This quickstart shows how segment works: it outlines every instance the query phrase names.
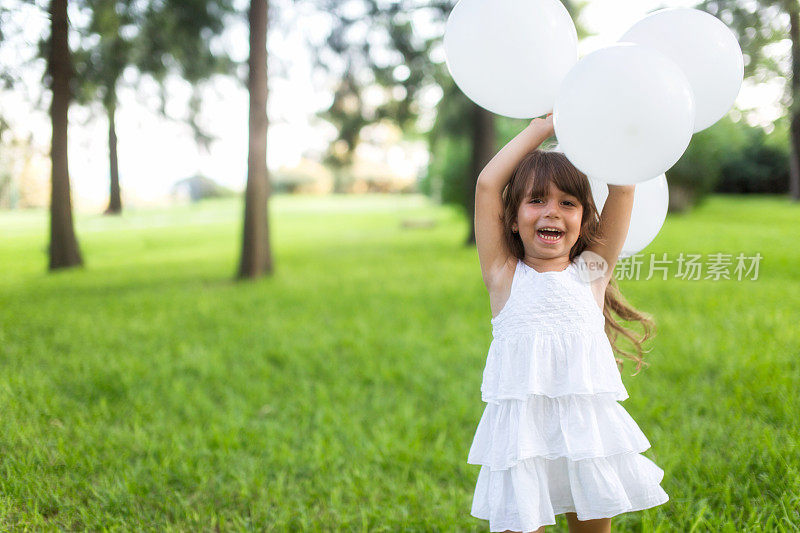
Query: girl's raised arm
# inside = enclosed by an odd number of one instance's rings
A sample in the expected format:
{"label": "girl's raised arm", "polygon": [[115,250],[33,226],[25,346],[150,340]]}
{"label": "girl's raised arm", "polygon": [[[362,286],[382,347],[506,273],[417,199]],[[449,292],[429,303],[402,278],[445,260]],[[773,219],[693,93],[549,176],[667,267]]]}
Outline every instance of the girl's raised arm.
{"label": "girl's raised arm", "polygon": [[605,268],[603,281],[606,285],[614,274],[614,269],[628,234],[636,185],[616,185],[608,184],[609,192],[600,216],[599,228],[603,241],[595,243],[586,249],[601,256],[605,262]]}
{"label": "girl's raised arm", "polygon": [[495,155],[481,172],[477,181],[475,201],[475,228],[476,242],[484,283],[490,291],[498,274],[508,261],[511,255],[503,239],[502,208],[502,192],[520,161],[530,152],[538,147],[544,140],[553,135],[552,113],[544,119],[538,118],[532,120],[530,124],[507,144]]}
{"label": "girl's raised arm", "polygon": [[545,119],[539,118],[533,119],[528,126],[500,150],[489,162],[480,173],[478,180],[478,185],[487,185],[501,191],[509,181],[514,170],[521,160],[530,152],[540,146],[543,141],[552,136],[554,132],[552,118],[552,114],[548,114]]}

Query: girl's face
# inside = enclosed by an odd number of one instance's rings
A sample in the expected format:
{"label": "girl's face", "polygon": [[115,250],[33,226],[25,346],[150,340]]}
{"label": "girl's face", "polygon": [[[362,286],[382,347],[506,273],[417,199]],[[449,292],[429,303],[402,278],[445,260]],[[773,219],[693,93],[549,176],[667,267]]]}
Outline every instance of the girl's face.
{"label": "girl's face", "polygon": [[[583,212],[583,207],[576,197],[559,189],[551,181],[549,191],[546,197],[535,197],[529,200],[529,195],[525,197],[517,212],[517,221],[512,225],[512,229],[518,231],[524,245],[526,254],[542,258],[553,258],[568,255],[570,251],[577,241],[579,237]],[[544,231],[540,231],[545,228],[555,228],[559,233]]]}

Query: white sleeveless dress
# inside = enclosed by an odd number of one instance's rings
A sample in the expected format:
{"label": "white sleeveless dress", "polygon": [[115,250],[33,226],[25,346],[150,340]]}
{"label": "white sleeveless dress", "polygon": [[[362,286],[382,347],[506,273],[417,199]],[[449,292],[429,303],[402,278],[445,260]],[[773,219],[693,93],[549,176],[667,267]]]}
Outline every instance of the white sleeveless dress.
{"label": "white sleeveless dress", "polygon": [[580,256],[563,271],[539,272],[518,260],[508,301],[497,317],[491,320],[493,336],[483,374],[482,400],[487,403],[468,455],[468,463],[480,466],[470,515],[489,521],[490,532],[508,530],[528,532],[556,523],[555,515],[575,511],[579,520],[602,518],[661,505],[670,499],[660,485],[665,472],[642,454],[651,444],[619,401],[628,398],[610,343],[604,331],[604,317],[587,282],[578,274],[583,260]]}

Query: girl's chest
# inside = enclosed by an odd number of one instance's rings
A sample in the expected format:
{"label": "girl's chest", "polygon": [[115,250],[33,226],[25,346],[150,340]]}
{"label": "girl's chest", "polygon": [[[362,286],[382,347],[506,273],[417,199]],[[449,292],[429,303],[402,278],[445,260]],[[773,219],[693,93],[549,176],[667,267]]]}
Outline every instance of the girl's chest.
{"label": "girl's chest", "polygon": [[493,321],[501,315],[525,311],[541,312],[548,311],[558,313],[560,309],[582,304],[586,306],[589,301],[592,309],[598,309],[602,315],[604,307],[606,285],[602,279],[589,282],[580,282],[565,283],[561,280],[546,279],[526,280],[520,280],[512,287],[510,283],[505,286],[494,287],[489,290],[490,307]]}

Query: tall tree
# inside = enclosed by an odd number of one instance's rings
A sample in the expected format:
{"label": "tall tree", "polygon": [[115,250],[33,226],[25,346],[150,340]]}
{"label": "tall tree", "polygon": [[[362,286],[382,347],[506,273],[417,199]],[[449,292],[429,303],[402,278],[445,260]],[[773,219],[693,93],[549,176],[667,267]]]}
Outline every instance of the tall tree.
{"label": "tall tree", "polygon": [[[136,27],[142,21],[136,17],[135,5],[131,0],[84,0],[84,4],[92,13],[87,27],[81,32],[95,38],[91,39],[92,45],[84,45],[76,50],[74,56],[77,73],[77,98],[80,103],[86,104],[96,100],[101,100],[108,121],[109,174],[110,178],[109,203],[103,214],[119,214],[122,210],[117,144],[116,113],[118,102],[117,92],[119,81],[125,68],[131,63]],[[126,37],[123,32],[131,36]]]}
{"label": "tall tree", "polygon": [[267,204],[269,193],[268,169],[266,160],[267,152],[267,131],[268,127],[267,108],[268,89],[267,52],[268,0],[251,0],[248,17],[250,32],[249,40],[250,50],[248,63],[249,119],[249,137],[248,168],[244,210],[244,223],[242,247],[238,278],[258,278],[266,272],[271,273],[273,269],[269,243]]}
{"label": "tall tree", "polygon": [[[118,91],[124,70],[131,67],[150,75],[159,83],[161,100],[160,113],[173,120],[189,123],[199,147],[207,150],[212,138],[197,124],[201,108],[200,92],[203,82],[216,74],[231,75],[236,65],[223,51],[212,52],[212,38],[223,31],[226,17],[235,13],[230,0],[144,0],[81,0],[80,5],[88,10],[89,16],[87,26],[80,28],[83,38],[73,57],[78,75],[75,81],[77,100],[84,105],[100,100],[108,120],[109,171],[110,179],[109,202],[105,214],[119,214],[122,210],[117,143],[116,113],[118,108]],[[169,117],[166,111],[166,78],[172,73],[192,83],[192,95],[188,103],[187,117]]]}
{"label": "tall tree", "polygon": [[[779,76],[789,81],[780,101],[787,110],[790,130],[790,197],[796,201],[800,200],[800,2],[796,0],[702,0],[697,7],[719,18],[733,29],[742,48],[745,61],[745,78],[754,78],[760,82]],[[768,53],[768,47],[787,38],[791,40],[791,55],[788,68]]]}
{"label": "tall tree", "polygon": [[49,43],[47,73],[51,80],[52,100],[50,109],[52,128],[51,159],[52,171],[50,236],[49,255],[49,270],[53,270],[82,265],[82,260],[73,225],[68,166],[68,111],[70,100],[70,82],[73,74],[68,41],[68,33],[67,0],[50,0],[51,33]]}

